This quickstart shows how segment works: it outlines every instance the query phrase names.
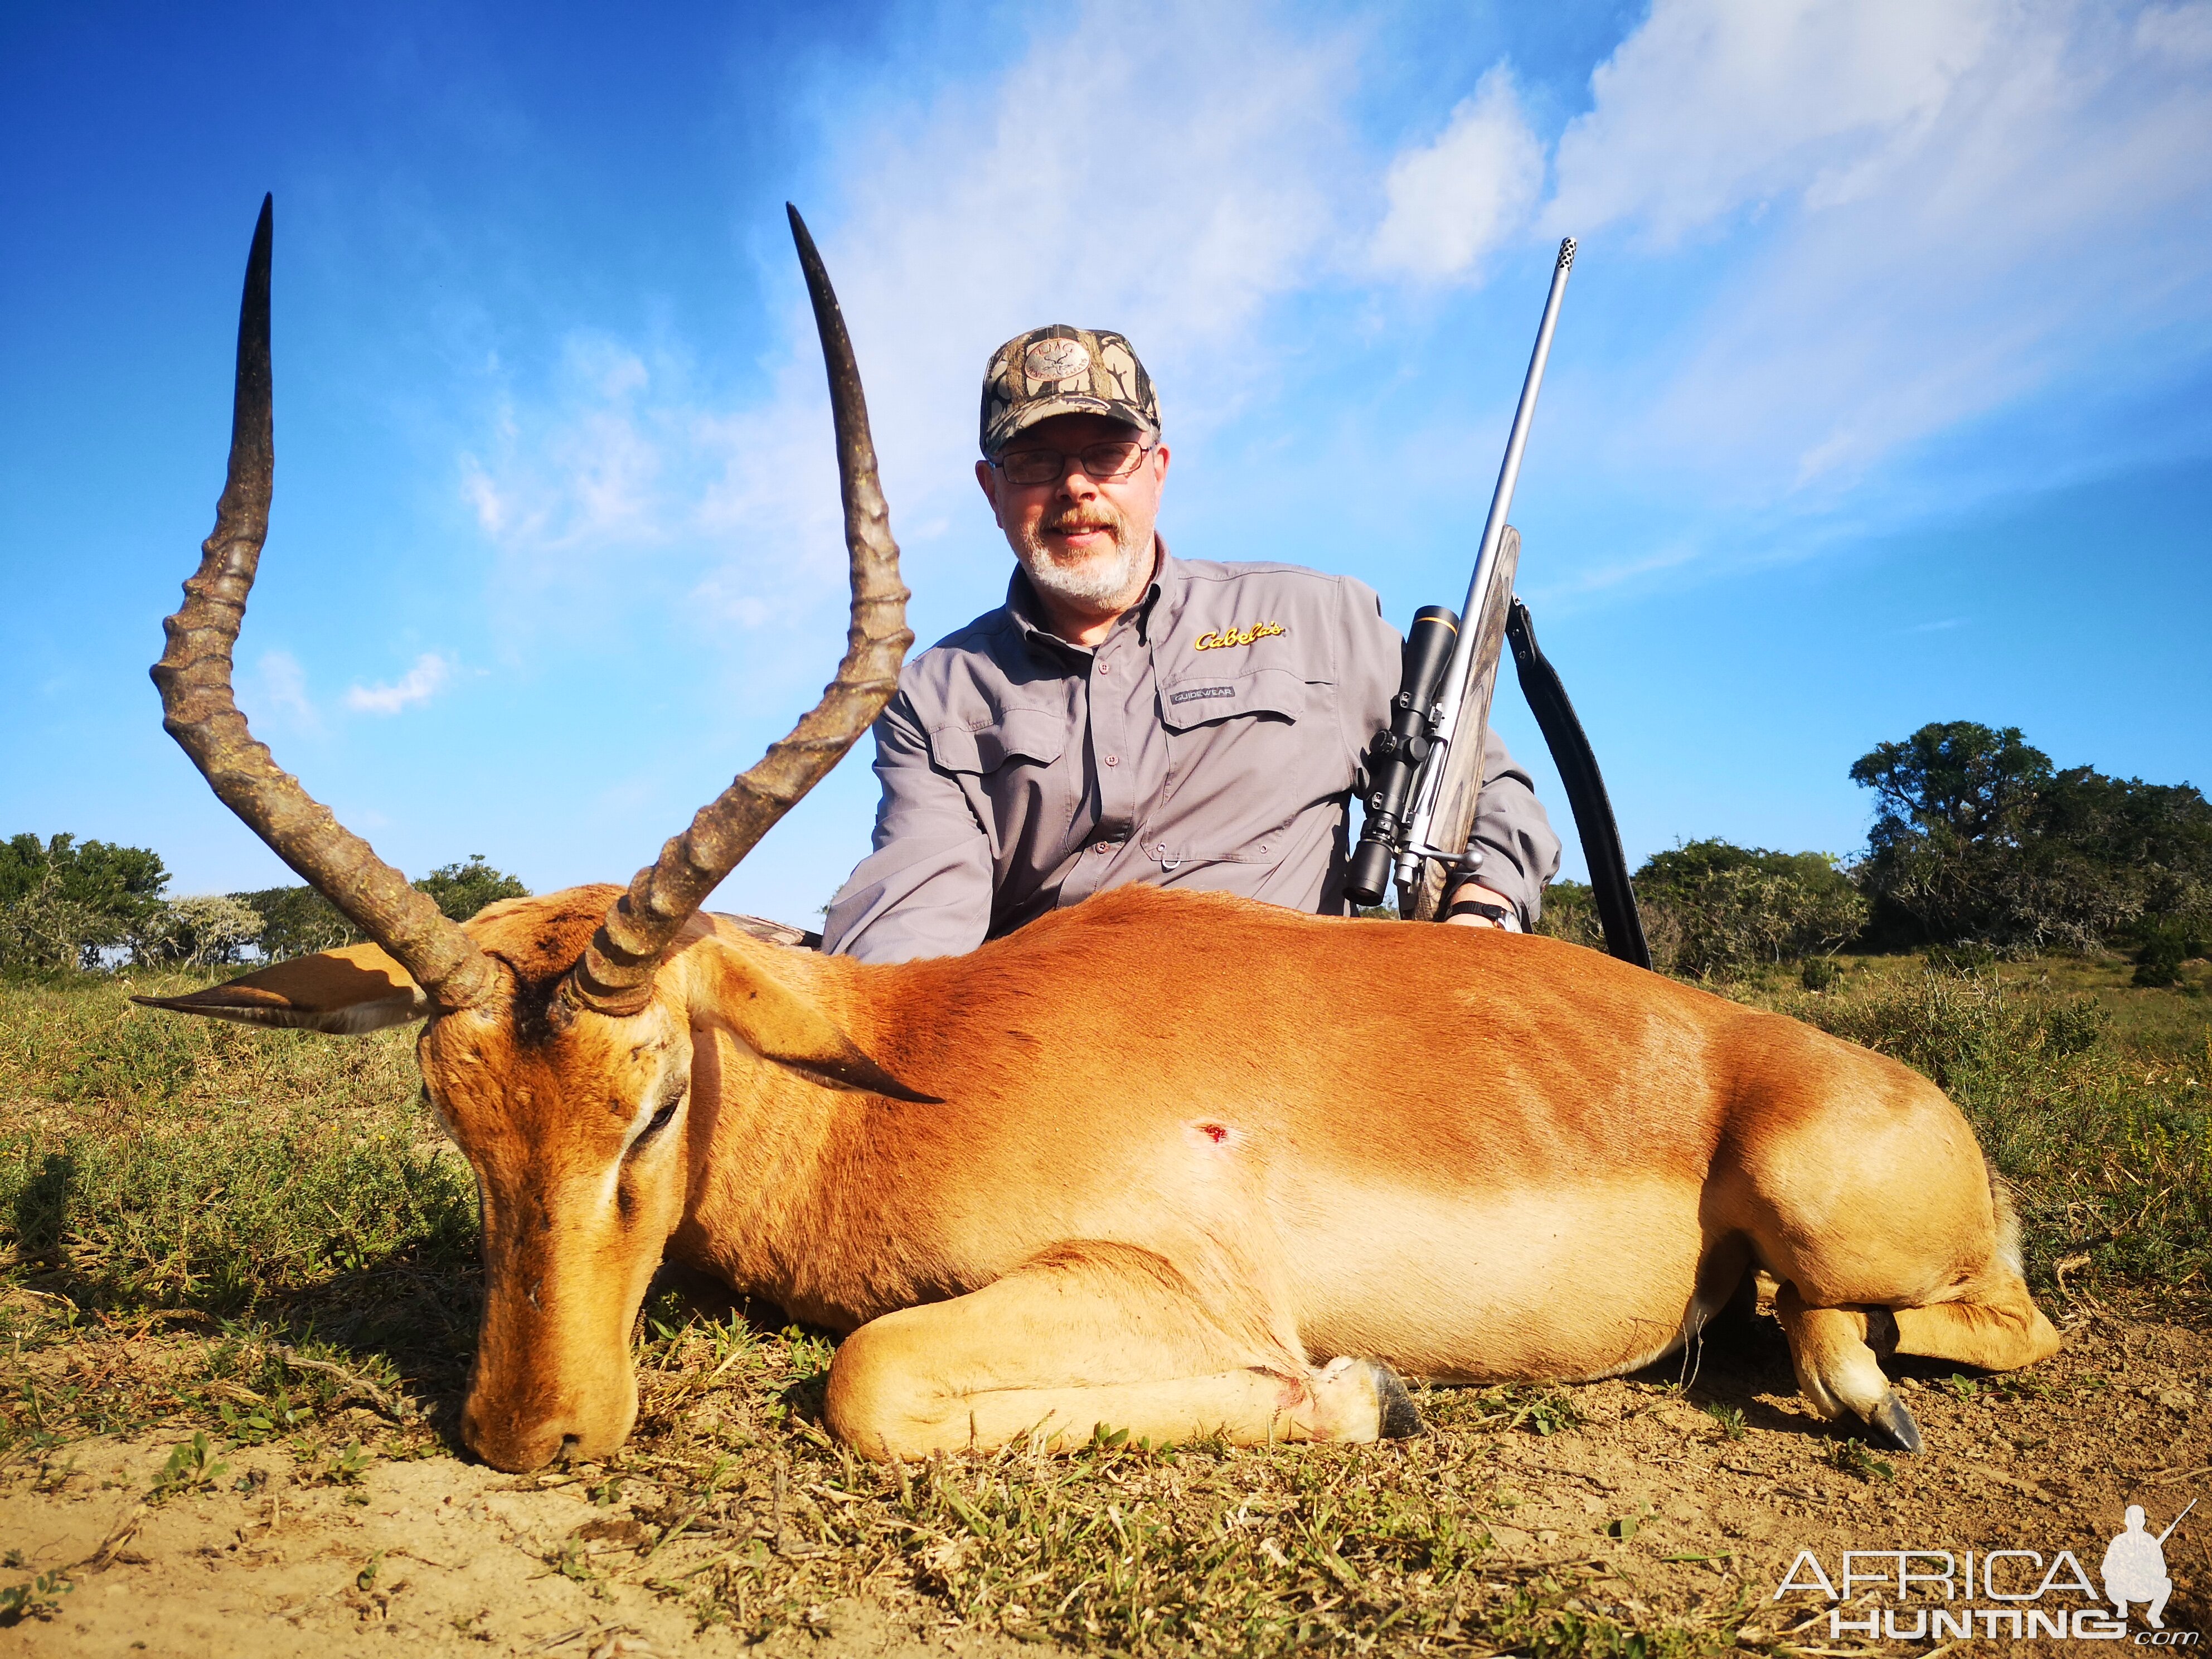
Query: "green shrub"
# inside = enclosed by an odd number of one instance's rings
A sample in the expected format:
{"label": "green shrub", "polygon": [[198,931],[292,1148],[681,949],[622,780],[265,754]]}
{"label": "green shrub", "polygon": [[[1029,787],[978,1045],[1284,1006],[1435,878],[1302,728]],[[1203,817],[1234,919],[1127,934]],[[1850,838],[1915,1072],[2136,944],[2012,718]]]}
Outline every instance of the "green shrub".
{"label": "green shrub", "polygon": [[429,1265],[464,1264],[474,1255],[475,1189],[459,1158],[417,1146],[405,1127],[295,1119],[270,1126],[243,1116],[186,1127],[159,1124],[114,1134],[13,1135],[0,1142],[0,1223],[21,1259],[62,1273],[102,1305],[197,1308],[228,1315],[243,1312],[270,1298],[406,1259]]}
{"label": "green shrub", "polygon": [[123,944],[158,910],[167,877],[160,858],[150,851],[93,841],[78,845],[71,835],[56,835],[43,844],[36,835],[19,834],[0,844],[0,967],[17,971],[75,968],[102,949]]}
{"label": "green shrub", "polygon": [[2147,923],[2139,927],[2136,933],[2136,964],[2132,980],[2136,986],[2151,988],[2174,986],[2180,981],[2182,966],[2190,959],[2208,955],[2208,943],[2202,931],[2187,920],[2175,919]]}
{"label": "green shrub", "polygon": [[229,895],[259,915],[264,924],[255,942],[264,957],[275,962],[359,943],[365,937],[329,901],[310,886],[294,885]]}
{"label": "green shrub", "polygon": [[1696,979],[1728,978],[1762,963],[1796,960],[1832,951],[1858,935],[1867,919],[1868,905],[1838,860],[1820,853],[1786,854],[1708,839],[1689,842],[1653,855],[1636,872],[1635,883],[1656,968]]}
{"label": "green shrub", "polygon": [[[258,913],[264,921],[256,942],[264,957],[276,961],[360,943],[364,936],[326,898],[309,886],[295,885],[230,895]],[[442,913],[455,921],[466,921],[494,901],[530,896],[530,890],[519,878],[489,866],[480,854],[439,868],[411,884],[434,899]]]}
{"label": "green shrub", "polygon": [[1806,991],[1815,993],[1825,992],[1833,988],[1842,978],[1842,969],[1831,957],[1812,957],[1805,959],[1800,969],[1800,983]]}
{"label": "green shrub", "polygon": [[1590,885],[1566,878],[1552,882],[1544,890],[1535,933],[1601,951],[1605,944]]}
{"label": "green shrub", "polygon": [[500,900],[530,896],[530,890],[518,878],[488,866],[481,854],[471,855],[467,860],[442,866],[412,884],[433,898],[445,915],[456,921],[465,921],[488,905]]}

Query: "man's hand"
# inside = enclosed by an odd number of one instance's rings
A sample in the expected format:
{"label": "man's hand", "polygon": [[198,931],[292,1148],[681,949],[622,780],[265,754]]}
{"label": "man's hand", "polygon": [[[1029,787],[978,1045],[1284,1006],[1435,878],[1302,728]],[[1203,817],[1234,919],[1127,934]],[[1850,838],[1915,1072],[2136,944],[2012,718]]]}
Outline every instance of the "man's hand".
{"label": "man's hand", "polygon": [[1496,927],[1516,933],[1522,931],[1516,909],[1504,896],[1473,880],[1463,884],[1448,896],[1444,907],[1447,913],[1455,905],[1466,901],[1498,907],[1504,913],[1503,921],[1496,921],[1472,910],[1456,915],[1446,914],[1446,924],[1480,927]]}

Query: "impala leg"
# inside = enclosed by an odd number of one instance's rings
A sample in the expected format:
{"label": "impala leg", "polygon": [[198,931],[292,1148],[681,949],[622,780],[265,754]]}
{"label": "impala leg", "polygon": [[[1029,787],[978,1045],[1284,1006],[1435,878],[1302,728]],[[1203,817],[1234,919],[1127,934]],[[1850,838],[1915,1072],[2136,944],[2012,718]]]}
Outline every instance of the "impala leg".
{"label": "impala leg", "polygon": [[2015,1370],[2049,1357],[2061,1346],[2060,1335],[2034,1302],[2023,1275],[2019,1220],[2008,1189],[1992,1175],[1987,1176],[1994,1226],[1993,1248],[1983,1269],[1942,1301],[1895,1310],[1897,1353],[1952,1360],[1992,1370]]}
{"label": "impala leg", "polygon": [[1971,1298],[1894,1311],[1897,1353],[1951,1360],[1991,1370],[2012,1370],[2039,1361],[2055,1352],[2060,1346],[2059,1334],[2033,1302],[2025,1283],[2016,1279],[1988,1288]]}
{"label": "impala leg", "polygon": [[1809,1308],[1794,1284],[1784,1284],[1777,1296],[1775,1311],[1787,1334],[1800,1389],[1817,1413],[1827,1421],[1839,1420],[1848,1413],[1860,1418],[1887,1443],[1908,1453],[1920,1449],[1921,1437],[1917,1423],[1891,1386],[1869,1342],[1870,1336],[1893,1352],[1896,1322],[1887,1310],[1859,1306]]}
{"label": "impala leg", "polygon": [[1237,1335],[1235,1327],[1255,1323],[1209,1310],[1168,1262],[1147,1252],[1108,1244],[1074,1244],[969,1295],[887,1314],[859,1328],[842,1344],[830,1373],[825,1414],[837,1437],[868,1456],[908,1458],[964,1449],[988,1451],[1025,1439],[1054,1451],[1083,1445],[1100,1425],[1162,1444],[1219,1433],[1236,1444],[1312,1440],[1367,1441],[1417,1431],[1419,1420],[1395,1375],[1373,1362],[1343,1358],[1316,1370],[1273,1343]]}

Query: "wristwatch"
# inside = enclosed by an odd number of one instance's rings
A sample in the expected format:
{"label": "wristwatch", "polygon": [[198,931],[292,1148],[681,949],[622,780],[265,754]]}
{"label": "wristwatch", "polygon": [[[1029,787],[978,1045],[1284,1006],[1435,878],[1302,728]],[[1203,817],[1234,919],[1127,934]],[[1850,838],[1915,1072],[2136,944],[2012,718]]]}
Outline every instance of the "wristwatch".
{"label": "wristwatch", "polygon": [[1506,906],[1471,899],[1462,899],[1452,903],[1444,913],[1446,920],[1465,915],[1480,915],[1503,929],[1513,916],[1513,912]]}

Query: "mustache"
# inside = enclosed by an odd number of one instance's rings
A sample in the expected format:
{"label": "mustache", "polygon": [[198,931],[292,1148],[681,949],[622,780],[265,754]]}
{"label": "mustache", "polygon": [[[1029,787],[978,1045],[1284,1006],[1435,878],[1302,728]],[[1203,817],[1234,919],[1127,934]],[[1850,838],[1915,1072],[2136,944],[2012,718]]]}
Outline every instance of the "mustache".
{"label": "mustache", "polygon": [[1044,533],[1064,533],[1071,531],[1089,530],[1116,531],[1121,524],[1117,514],[1101,515],[1091,510],[1071,512],[1054,516],[1043,521],[1040,527]]}

